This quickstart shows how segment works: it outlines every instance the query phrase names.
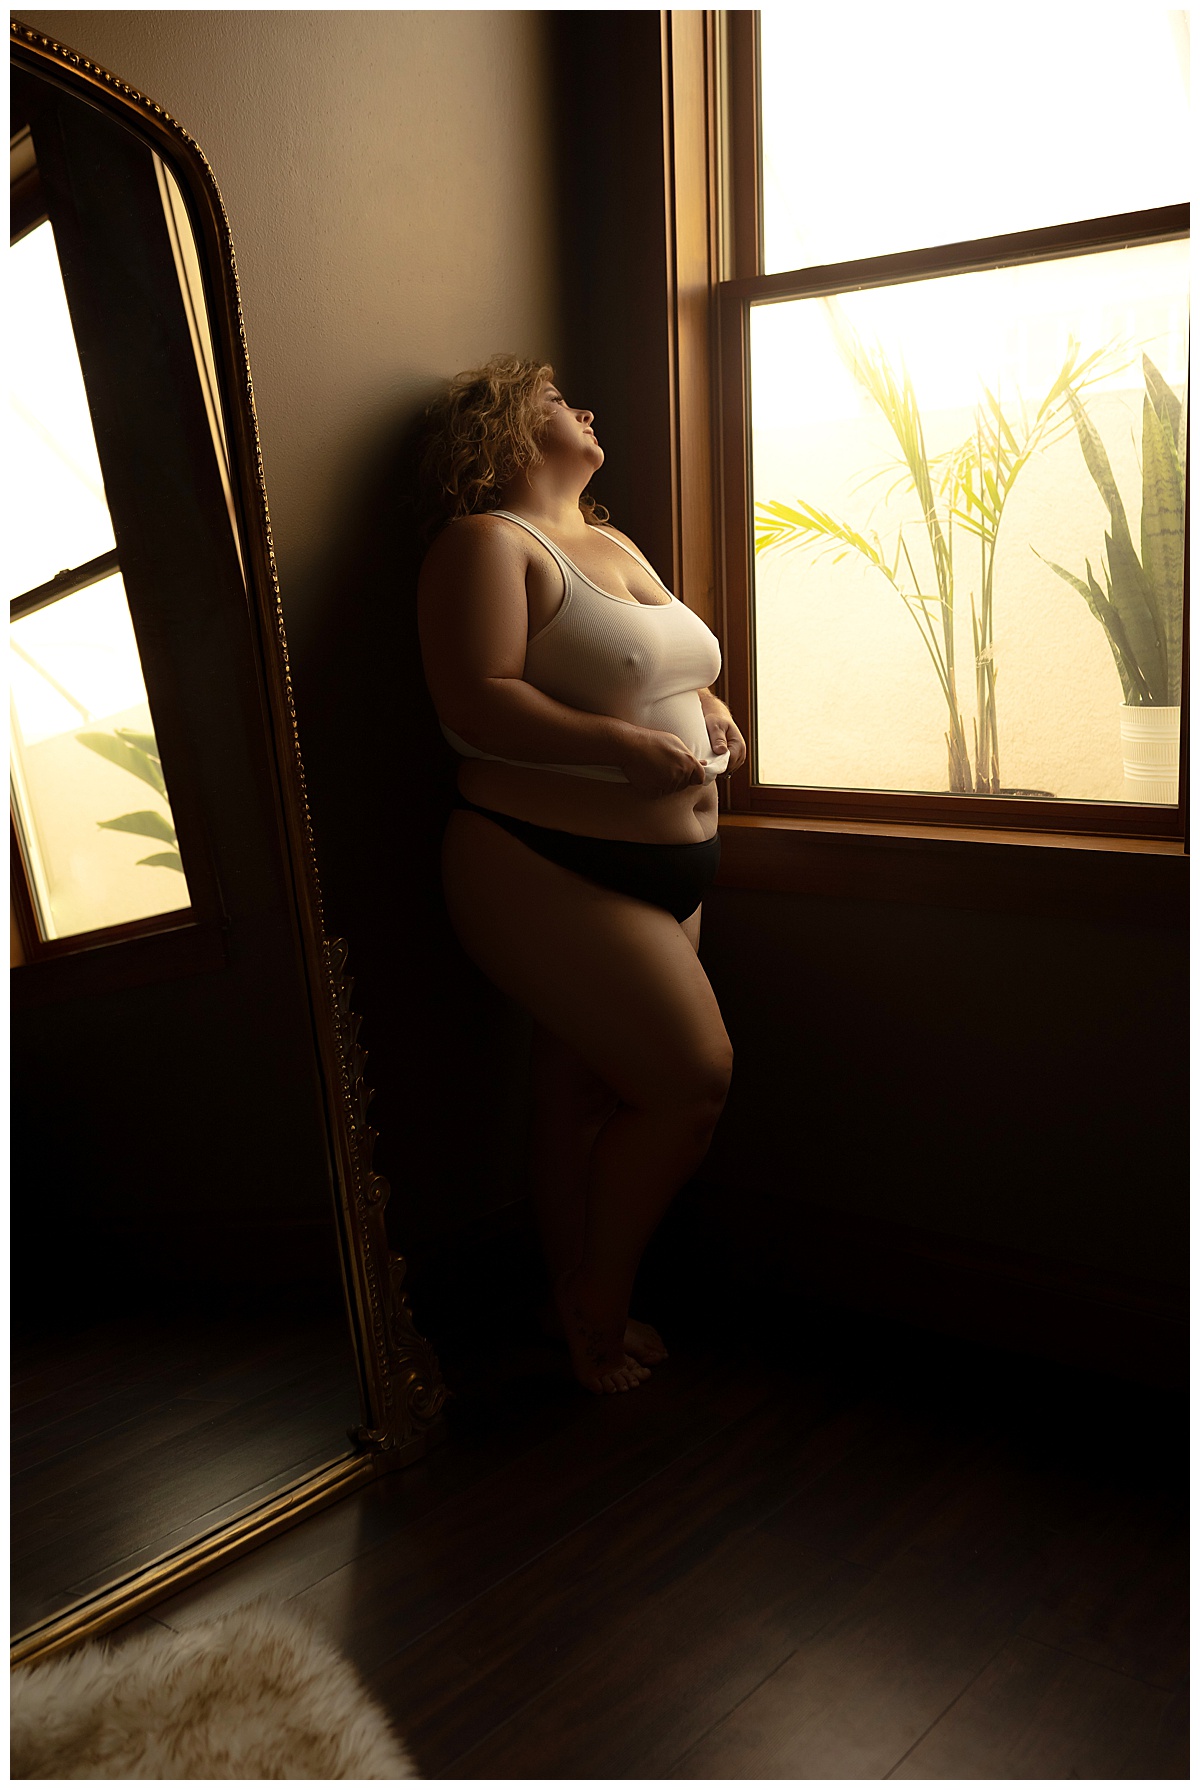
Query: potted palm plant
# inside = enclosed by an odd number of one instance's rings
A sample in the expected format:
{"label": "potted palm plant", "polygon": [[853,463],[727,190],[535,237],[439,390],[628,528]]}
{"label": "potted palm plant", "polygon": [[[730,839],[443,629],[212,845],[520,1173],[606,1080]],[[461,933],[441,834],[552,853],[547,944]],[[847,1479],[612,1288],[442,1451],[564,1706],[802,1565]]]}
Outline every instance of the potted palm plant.
{"label": "potted palm plant", "polygon": [[[833,299],[823,300],[841,356],[883,416],[899,447],[898,475],[887,495],[904,486],[915,497],[933,568],[933,589],[923,588],[901,525],[890,555],[877,535],[800,499],[788,504],[773,500],[756,504],[756,552],[805,546],[819,555],[857,553],[885,577],[902,600],[920,631],[947,706],[948,789],[954,794],[1044,794],[1048,792],[1001,790],[993,625],[995,552],[1004,509],[1021,472],[1033,456],[1070,429],[1069,403],[1111,364],[1111,347],[1084,356],[1072,337],[1062,365],[1032,418],[1022,402],[1017,419],[1008,414],[998,394],[984,385],[972,432],[954,450],[930,457],[915,391],[906,368],[897,374],[882,347],[866,348]],[[970,590],[976,711],[969,737],[960,704],[955,634],[956,567],[955,524],[977,545],[979,593]]]}
{"label": "potted palm plant", "polygon": [[1177,398],[1148,357],[1143,355],[1144,392],[1142,414],[1140,558],[1134,547],[1123,503],[1101,438],[1074,390],[1067,395],[1085,463],[1109,513],[1110,526],[1104,537],[1103,590],[1085,559],[1085,579],[1038,555],[1062,579],[1079,591],[1104,630],[1122,687],[1121,730],[1127,801],[1172,804],[1177,802],[1182,653],[1187,391]]}

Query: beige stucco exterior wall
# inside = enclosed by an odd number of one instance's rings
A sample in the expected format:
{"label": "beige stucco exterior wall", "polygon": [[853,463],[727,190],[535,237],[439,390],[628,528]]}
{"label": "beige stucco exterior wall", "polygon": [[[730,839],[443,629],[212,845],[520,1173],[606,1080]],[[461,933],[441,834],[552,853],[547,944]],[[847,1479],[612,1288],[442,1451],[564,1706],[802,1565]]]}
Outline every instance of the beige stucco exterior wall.
{"label": "beige stucco exterior wall", "polygon": [[236,249],[276,548],[290,633],[301,654],[312,616],[314,568],[356,488],[399,423],[429,399],[438,380],[502,347],[555,357],[559,347],[553,242],[549,80],[542,18],[529,11],[22,11],[20,18],[114,71],[167,109],[194,136],[210,161],[225,200]]}

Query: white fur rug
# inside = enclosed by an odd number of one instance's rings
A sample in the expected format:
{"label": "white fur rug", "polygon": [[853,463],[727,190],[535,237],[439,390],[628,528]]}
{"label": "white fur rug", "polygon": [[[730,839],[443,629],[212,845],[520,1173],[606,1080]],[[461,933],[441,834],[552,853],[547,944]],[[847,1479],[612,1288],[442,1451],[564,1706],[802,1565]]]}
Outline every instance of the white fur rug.
{"label": "white fur rug", "polygon": [[11,1674],[12,1776],[16,1778],[237,1779],[275,1778],[364,1779],[415,1777],[414,1765],[352,1668],[300,1616],[260,1603],[183,1633],[148,1633],[115,1647],[96,1642]]}

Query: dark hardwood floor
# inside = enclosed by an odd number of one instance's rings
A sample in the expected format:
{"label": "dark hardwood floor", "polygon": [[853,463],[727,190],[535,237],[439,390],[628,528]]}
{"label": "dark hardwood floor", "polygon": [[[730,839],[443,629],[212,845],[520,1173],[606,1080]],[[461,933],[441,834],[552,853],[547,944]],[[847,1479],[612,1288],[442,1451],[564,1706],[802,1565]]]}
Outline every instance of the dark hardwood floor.
{"label": "dark hardwood floor", "polygon": [[165,1307],[15,1338],[12,1349],[11,1442],[11,1628],[18,1633],[123,1574],[134,1570],[347,1450],[347,1430],[357,1422],[359,1399],[345,1315],[325,1298],[323,1311],[298,1298],[295,1309],[234,1301],[221,1310]]}
{"label": "dark hardwood floor", "polygon": [[180,1630],[263,1595],[308,1612],[357,1665],[411,1747],[422,1776],[461,1778],[1182,1778],[1187,1776],[1187,1413],[1185,1393],[1153,1391],[833,1313],[786,1313],[787,1344],[749,1343],[740,1322],[725,1319],[715,1336],[693,1319],[678,1326],[671,1359],[635,1394],[596,1400],[572,1387],[556,1349],[529,1340],[498,1353],[483,1340],[446,1366],[455,1392],[450,1440],[419,1463],[332,1507],[138,1620]]}

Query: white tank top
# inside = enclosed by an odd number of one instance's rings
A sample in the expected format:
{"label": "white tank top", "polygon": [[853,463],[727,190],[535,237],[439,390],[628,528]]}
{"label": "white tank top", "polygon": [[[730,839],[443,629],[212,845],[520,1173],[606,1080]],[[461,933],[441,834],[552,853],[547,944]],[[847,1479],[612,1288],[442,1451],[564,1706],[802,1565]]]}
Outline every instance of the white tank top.
{"label": "white tank top", "polygon": [[[551,620],[527,644],[523,680],[567,706],[677,735],[705,766],[706,783],[728,770],[729,751],[713,754],[697,692],[713,682],[722,668],[719,642],[705,624],[668,591],[668,603],[651,605],[612,595],[594,583],[539,529],[513,512],[498,510],[491,513],[520,525],[541,542],[556,560],[563,577],[563,600]],[[624,772],[615,765],[565,764],[512,760],[474,748],[441,723],[443,733],[456,751],[465,756],[608,781],[628,782]],[[649,563],[613,535],[605,533],[612,540],[664,585]]]}

